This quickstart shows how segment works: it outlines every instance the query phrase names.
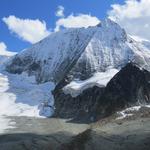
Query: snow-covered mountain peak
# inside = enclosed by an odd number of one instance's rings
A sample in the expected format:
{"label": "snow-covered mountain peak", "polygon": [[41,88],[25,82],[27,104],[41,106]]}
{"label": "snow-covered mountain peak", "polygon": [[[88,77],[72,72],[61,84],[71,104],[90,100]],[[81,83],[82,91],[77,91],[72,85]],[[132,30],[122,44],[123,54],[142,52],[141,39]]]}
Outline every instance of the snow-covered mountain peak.
{"label": "snow-covered mountain peak", "polygon": [[101,24],[97,26],[100,27],[101,32],[105,33],[103,34],[105,35],[102,35],[107,37],[107,39],[112,38],[112,39],[115,38],[118,40],[122,40],[126,41],[127,39],[127,35],[124,29],[119,26],[121,25],[119,25],[115,22],[111,20],[108,18],[106,19],[100,23]]}
{"label": "snow-covered mountain peak", "polygon": [[108,67],[109,68],[115,68],[119,69],[131,59],[133,51],[128,47],[126,43],[127,41],[127,35],[124,29],[121,28],[118,24],[113,21],[109,19],[107,19],[103,21],[97,26],[95,34],[93,36],[76,64],[72,72],[73,76],[77,76],[82,73],[83,79],[88,77],[92,75],[95,72],[99,72],[106,71]]}
{"label": "snow-covered mountain peak", "polygon": [[150,54],[148,49],[134,41],[131,42],[130,37],[126,34],[125,30],[121,28],[118,24],[113,21],[107,18],[98,25],[94,27],[84,28],[71,29],[65,30],[58,32],[52,34],[43,40],[35,44],[30,48],[25,50],[18,54],[11,60],[7,66],[7,70],[12,73],[17,73],[28,72],[29,75],[35,75],[38,82],[53,81],[57,83],[63,79],[64,77],[69,75],[72,79],[76,78],[83,79],[89,78],[91,76],[96,72],[101,72],[105,71],[109,68],[119,69],[126,65],[128,62],[132,61],[140,63],[143,66],[149,66]]}
{"label": "snow-covered mountain peak", "polygon": [[[26,73],[31,76],[35,77],[36,81],[42,84],[33,84],[29,82],[30,88],[27,92],[22,91],[23,86],[18,85],[24,81],[23,84],[28,83],[25,79],[29,77],[21,75],[13,75],[5,72],[8,77],[4,78],[10,80],[5,84],[12,83],[9,89],[13,90],[15,89],[16,91],[9,91],[15,93],[16,97],[19,97],[19,100],[25,97],[25,102],[31,100],[27,98],[30,97],[34,100],[38,97],[39,101],[36,101],[36,111],[38,115],[39,108],[37,108],[38,104],[42,102],[42,106],[40,108],[41,112],[47,115],[47,112],[54,111],[53,106],[54,99],[51,92],[55,87],[59,87],[58,91],[63,89],[66,94],[70,94],[74,97],[80,95],[83,91],[96,86],[104,89],[107,85],[119,70],[125,66],[130,62],[133,62],[137,64],[141,67],[150,71],[150,52],[149,48],[143,45],[143,43],[137,41],[132,38],[126,34],[125,30],[121,28],[118,24],[108,19],[106,19],[98,25],[94,27],[73,29],[64,30],[56,33],[51,34],[51,35],[39,42],[33,45],[32,47],[21,52],[11,58],[6,65],[6,70],[11,73],[20,74],[24,72],[27,75]],[[14,83],[10,82],[11,81],[13,76],[14,76]],[[93,93],[91,97],[99,95],[94,93]],[[21,87],[21,91],[15,92]],[[83,99],[88,100],[88,96]],[[40,96],[41,92],[45,95]],[[32,98],[32,94],[36,98]],[[55,101],[58,98],[54,97]],[[129,75],[130,71],[126,74]],[[21,77],[20,81],[17,80]],[[49,95],[47,97],[47,91]],[[66,95],[60,98],[66,97]],[[31,88],[33,90],[30,92]],[[67,98],[67,103],[69,101]],[[53,113],[50,113],[49,116]],[[60,95],[62,96],[62,92]]]}

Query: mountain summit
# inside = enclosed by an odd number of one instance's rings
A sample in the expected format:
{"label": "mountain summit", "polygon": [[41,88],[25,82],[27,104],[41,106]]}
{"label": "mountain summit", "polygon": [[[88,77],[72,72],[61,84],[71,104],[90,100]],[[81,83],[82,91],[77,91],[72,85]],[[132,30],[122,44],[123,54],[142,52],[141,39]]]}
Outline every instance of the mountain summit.
{"label": "mountain summit", "polygon": [[30,75],[35,75],[38,82],[53,81],[57,83],[63,79],[69,72],[74,78],[85,79],[91,76],[96,72],[103,72],[107,70],[107,68],[113,68],[120,69],[124,66],[129,62],[132,61],[139,64],[143,67],[149,70],[150,56],[150,52],[147,48],[140,44],[136,42],[127,35],[124,29],[123,29],[117,24],[109,19],[105,19],[107,20],[102,21],[98,26],[94,27],[75,29],[70,29],[54,33],[49,36],[43,40],[35,44],[30,48],[23,51],[14,56],[7,66],[7,70],[12,73],[21,73],[25,71]]}

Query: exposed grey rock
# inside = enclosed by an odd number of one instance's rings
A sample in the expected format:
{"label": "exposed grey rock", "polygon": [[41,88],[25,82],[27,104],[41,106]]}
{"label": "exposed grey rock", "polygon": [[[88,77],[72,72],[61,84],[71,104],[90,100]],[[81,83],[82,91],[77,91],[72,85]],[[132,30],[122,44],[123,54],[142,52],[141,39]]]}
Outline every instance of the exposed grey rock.
{"label": "exposed grey rock", "polygon": [[[131,130],[126,130],[127,133],[122,133],[118,134],[112,133],[103,132],[99,130],[87,130],[80,134],[76,136],[70,141],[67,143],[62,144],[61,148],[59,149],[64,150],[105,150],[110,150],[108,149],[115,150],[127,150],[125,149],[132,150],[149,150],[150,146],[149,140],[150,136],[150,135],[149,131],[145,132],[141,132],[146,129],[142,127],[140,129],[136,130],[136,124],[131,124],[134,126],[129,126],[133,129]],[[125,125],[122,126],[119,126],[116,128],[120,129],[124,127]]]}

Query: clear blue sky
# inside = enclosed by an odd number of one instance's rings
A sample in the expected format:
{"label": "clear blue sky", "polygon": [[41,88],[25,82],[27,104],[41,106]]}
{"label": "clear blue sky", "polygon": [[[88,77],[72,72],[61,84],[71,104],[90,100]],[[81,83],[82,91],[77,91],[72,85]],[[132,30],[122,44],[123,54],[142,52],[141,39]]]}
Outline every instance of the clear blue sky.
{"label": "clear blue sky", "polygon": [[54,28],[55,26],[56,20],[58,19],[55,15],[56,10],[58,6],[59,5],[60,5],[64,6],[65,10],[65,14],[66,16],[71,14],[72,12],[76,14],[82,13],[85,14],[89,14],[89,13],[93,16],[95,16],[100,19],[100,20],[105,18],[107,16],[107,12],[110,8],[111,4],[115,3],[119,3],[120,4],[124,3],[124,0],[0,0],[0,42],[5,42],[8,47],[9,50],[19,51],[31,45],[30,43],[23,41],[12,34],[11,34],[6,25],[2,20],[3,17],[7,17],[11,15],[15,15],[17,17],[24,19],[28,18],[29,19],[36,19],[43,20],[47,23],[47,28]]}

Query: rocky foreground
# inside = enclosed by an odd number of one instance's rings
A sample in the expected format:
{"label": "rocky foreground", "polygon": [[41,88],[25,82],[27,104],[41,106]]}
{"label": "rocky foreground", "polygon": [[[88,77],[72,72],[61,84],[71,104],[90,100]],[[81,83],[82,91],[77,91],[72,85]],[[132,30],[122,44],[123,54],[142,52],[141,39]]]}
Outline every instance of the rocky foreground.
{"label": "rocky foreground", "polygon": [[6,130],[5,134],[0,135],[0,150],[110,150],[108,149],[115,150],[150,150],[150,120],[149,116],[150,112],[149,109],[141,109],[132,116],[127,118],[121,119],[116,119],[116,116],[112,116],[110,117],[91,124],[78,124],[70,122],[65,120],[59,119],[40,119],[25,117],[13,117],[11,118],[16,124],[13,129]]}

